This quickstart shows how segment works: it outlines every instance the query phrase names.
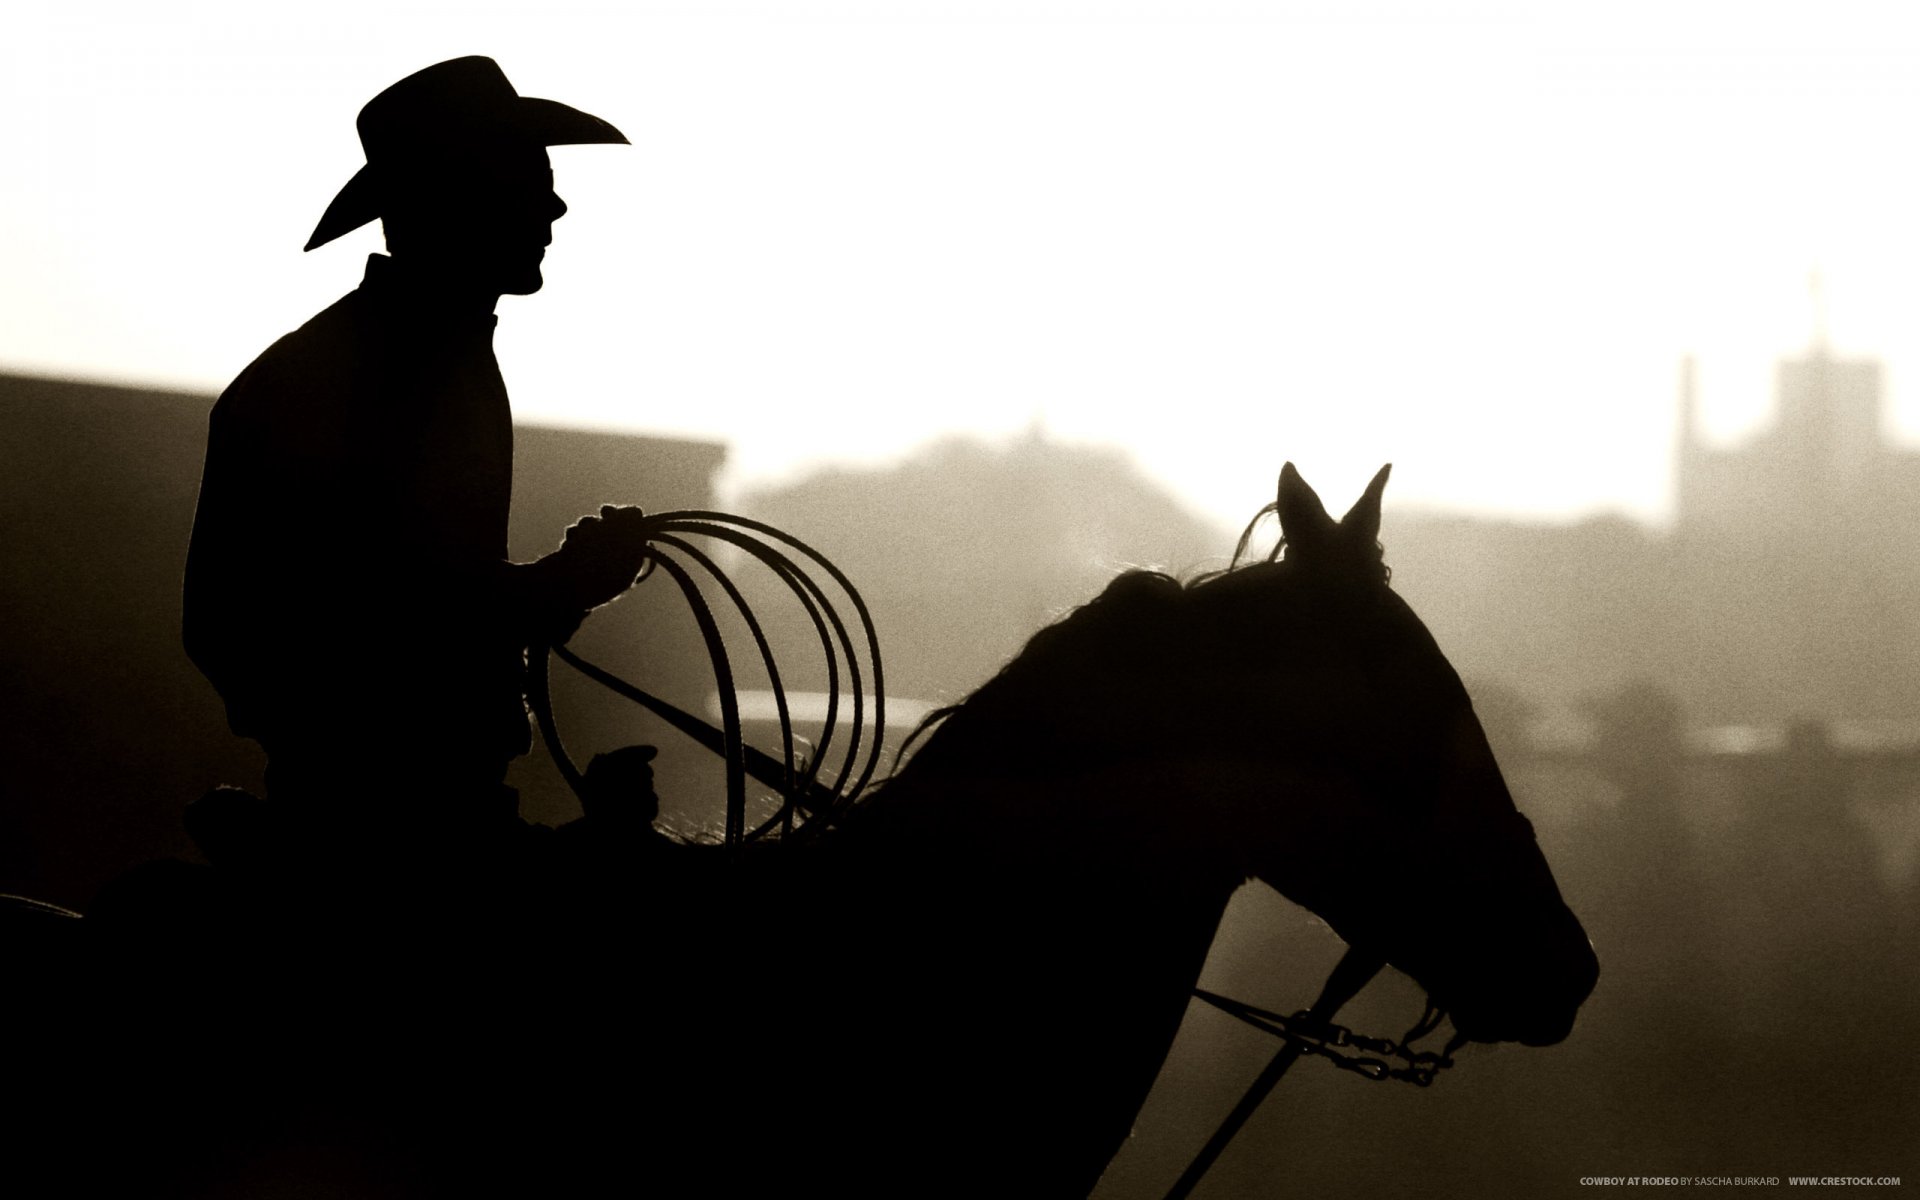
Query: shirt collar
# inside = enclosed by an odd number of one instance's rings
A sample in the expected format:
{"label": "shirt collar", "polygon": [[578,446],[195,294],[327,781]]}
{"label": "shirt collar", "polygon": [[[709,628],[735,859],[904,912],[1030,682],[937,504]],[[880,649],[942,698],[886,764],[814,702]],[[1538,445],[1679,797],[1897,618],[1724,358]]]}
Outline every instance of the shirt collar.
{"label": "shirt collar", "polygon": [[491,333],[497,324],[497,316],[484,302],[439,286],[435,280],[407,267],[389,255],[373,254],[368,257],[360,291],[377,302],[393,316],[407,323],[454,332]]}

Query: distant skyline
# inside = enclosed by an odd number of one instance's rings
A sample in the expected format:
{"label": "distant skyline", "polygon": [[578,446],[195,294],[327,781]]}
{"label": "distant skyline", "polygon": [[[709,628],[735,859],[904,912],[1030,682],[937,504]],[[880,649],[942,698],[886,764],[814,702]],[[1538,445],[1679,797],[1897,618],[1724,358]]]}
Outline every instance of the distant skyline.
{"label": "distant skyline", "polygon": [[232,0],[177,6],[31,2],[14,11],[0,55],[0,368],[216,390],[271,341],[355,284],[377,228],[304,256],[298,249],[329,197],[361,162],[352,117],[376,91],[419,66],[464,53],[492,53],[524,93],[573,103],[621,124],[634,147],[560,147],[552,157],[570,213],[557,227],[542,296],[503,301],[497,351],[522,418],[726,440],[734,488],[780,480],[832,461],[875,464],[950,433],[1007,438],[1040,421],[1053,437],[1121,447],[1202,515],[1233,523],[1266,498],[1281,460],[1294,458],[1329,496],[1353,495],[1382,460],[1396,462],[1391,502],[1503,515],[1668,514],[1680,359],[1695,357],[1704,429],[1725,445],[1766,419],[1777,359],[1799,354],[1822,326],[1837,353],[1884,361],[1892,436],[1920,442],[1919,23],[1900,5],[1117,2],[556,4],[478,11],[445,3],[335,3],[324,25]]}

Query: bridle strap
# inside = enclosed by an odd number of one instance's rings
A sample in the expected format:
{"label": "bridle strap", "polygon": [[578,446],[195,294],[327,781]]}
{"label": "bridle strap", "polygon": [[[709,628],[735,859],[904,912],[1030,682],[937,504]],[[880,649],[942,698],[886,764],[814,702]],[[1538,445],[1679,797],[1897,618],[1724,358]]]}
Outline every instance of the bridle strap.
{"label": "bridle strap", "polygon": [[[1292,1065],[1306,1051],[1300,1042],[1287,1040],[1166,1195],[1165,1200],[1185,1200],[1242,1127]],[[1378,956],[1351,946],[1328,977],[1317,999],[1305,1014],[1312,1021],[1329,1024],[1337,1011],[1372,980],[1385,964]]]}

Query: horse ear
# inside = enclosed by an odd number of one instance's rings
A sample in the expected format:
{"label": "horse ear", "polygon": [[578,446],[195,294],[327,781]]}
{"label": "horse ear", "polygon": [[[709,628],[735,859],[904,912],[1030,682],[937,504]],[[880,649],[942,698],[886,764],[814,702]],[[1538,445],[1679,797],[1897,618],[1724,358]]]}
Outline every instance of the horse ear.
{"label": "horse ear", "polygon": [[1306,483],[1289,460],[1284,465],[1278,481],[1276,507],[1283,535],[1289,544],[1298,547],[1325,540],[1337,528],[1313,489]]}
{"label": "horse ear", "polygon": [[1377,541],[1381,520],[1381,508],[1383,492],[1391,470],[1391,463],[1383,466],[1375,475],[1361,496],[1340,522],[1341,533],[1358,546],[1371,550]]}

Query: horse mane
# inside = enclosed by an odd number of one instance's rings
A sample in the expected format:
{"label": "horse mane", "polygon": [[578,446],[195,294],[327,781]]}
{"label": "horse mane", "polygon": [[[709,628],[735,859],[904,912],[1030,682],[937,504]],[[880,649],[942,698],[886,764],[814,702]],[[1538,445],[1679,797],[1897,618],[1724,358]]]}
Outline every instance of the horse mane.
{"label": "horse mane", "polygon": [[[951,775],[1044,769],[1038,762],[1005,761],[1006,748],[1018,740],[1008,736],[1023,727],[1057,727],[1062,721],[1057,700],[1060,679],[1078,679],[1090,692],[1103,682],[1122,689],[1146,672],[1175,663],[1193,654],[1196,636],[1186,619],[1193,601],[1203,594],[1227,597],[1293,574],[1284,537],[1277,540],[1269,552],[1250,558],[1248,552],[1260,523],[1276,512],[1271,503],[1256,514],[1242,533],[1228,566],[1179,578],[1162,571],[1135,569],[1116,576],[1098,595],[1032,635],[1020,651],[989,680],[962,701],[931,711],[910,733],[895,755],[894,781],[930,774]],[[1072,764],[1077,746],[1055,746],[1055,770]],[[1380,581],[1390,584],[1391,571],[1384,560],[1384,546],[1374,543]],[[1123,733],[1104,739],[1085,729],[1087,746],[1127,736]],[[992,763],[978,749],[990,744],[1003,761]]]}
{"label": "horse mane", "polygon": [[[1070,766],[1097,745],[1128,736],[1075,721],[1080,714],[1063,711],[1058,699],[1061,680],[1072,680],[1090,694],[1138,686],[1138,681],[1189,656],[1188,611],[1197,594],[1229,584],[1250,584],[1284,569],[1284,565],[1266,560],[1181,579],[1161,571],[1138,569],[1119,574],[1095,597],[1031,636],[1022,649],[982,686],[960,702],[933,711],[913,729],[898,754],[894,781],[923,776],[1060,770]],[[1043,727],[1052,734],[1043,748],[1051,765],[1007,757],[1009,748],[1023,741],[1012,734]],[[992,760],[978,750],[989,743],[995,748]]]}
{"label": "horse mane", "polygon": [[1190,585],[1165,572],[1137,569],[1119,574],[1095,597],[1032,635],[1019,652],[985,683],[961,701],[930,712],[910,733],[896,756],[895,780],[921,774],[966,772],[976,738],[984,731],[1029,719],[1052,681],[1094,669],[1114,655],[1116,646],[1140,646],[1169,635],[1169,621]]}

